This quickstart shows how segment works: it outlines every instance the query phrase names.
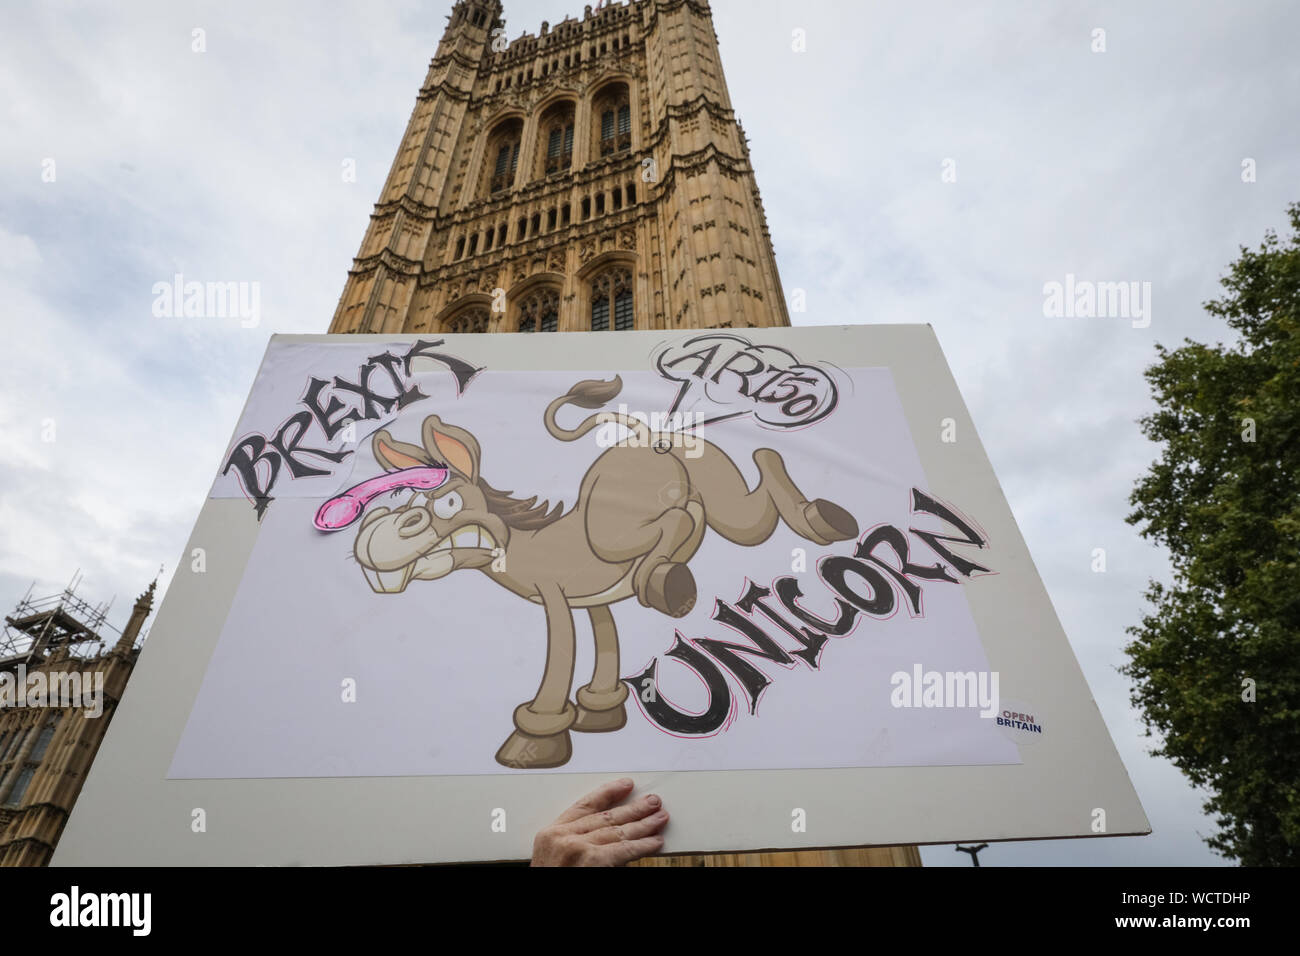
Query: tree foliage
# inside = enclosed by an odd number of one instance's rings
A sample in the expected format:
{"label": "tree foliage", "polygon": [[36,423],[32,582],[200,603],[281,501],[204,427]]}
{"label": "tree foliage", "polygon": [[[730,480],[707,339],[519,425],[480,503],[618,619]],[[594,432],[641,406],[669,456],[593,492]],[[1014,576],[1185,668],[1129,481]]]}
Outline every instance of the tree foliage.
{"label": "tree foliage", "polygon": [[1146,595],[1152,606],[1132,635],[1123,672],[1133,679],[1132,701],[1162,742],[1158,750],[1211,795],[1206,807],[1220,827],[1207,841],[1219,853],[1247,865],[1296,865],[1300,854],[1300,203],[1288,208],[1293,234],[1286,243],[1270,230],[1258,250],[1244,248],[1221,282],[1226,294],[1204,306],[1236,333],[1236,344],[1209,346],[1189,341],[1173,352],[1157,346],[1159,361],[1145,372],[1159,409],[1140,421],[1145,436],[1162,445],[1161,455],[1132,492],[1129,522],[1169,550],[1174,571],[1170,585],[1152,582]]}

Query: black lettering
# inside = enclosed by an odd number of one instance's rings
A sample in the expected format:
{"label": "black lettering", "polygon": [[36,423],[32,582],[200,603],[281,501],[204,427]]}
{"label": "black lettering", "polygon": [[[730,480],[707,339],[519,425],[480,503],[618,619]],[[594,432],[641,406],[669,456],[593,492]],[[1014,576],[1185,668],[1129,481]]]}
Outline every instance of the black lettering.
{"label": "black lettering", "polygon": [[[887,579],[872,567],[854,558],[842,556],[832,556],[822,561],[819,567],[820,573],[830,586],[846,600],[859,609],[873,616],[886,616],[893,611],[895,604],[894,592]],[[872,591],[871,598],[864,597],[853,590],[846,581],[847,574],[856,574],[870,584]]]}
{"label": "black lettering", "polygon": [[969,577],[973,571],[989,572],[989,569],[954,554],[938,542],[973,545],[983,549],[987,542],[978,535],[971,527],[948,508],[918,489],[913,488],[913,512],[933,514],[958,528],[965,537],[961,538],[910,528],[910,532],[920,538],[936,553],[951,564],[961,575]]}
{"label": "black lettering", "polygon": [[427,397],[415,385],[407,388],[399,376],[397,369],[403,365],[404,359],[390,353],[369,357],[368,362],[384,369],[392,380],[398,393],[396,397],[396,406],[399,410],[420,399]]}
{"label": "black lettering", "polygon": [[741,684],[749,699],[751,715],[755,712],[759,696],[772,680],[747,661],[737,656],[737,652],[760,657],[783,665],[792,663],[794,659],[769,636],[748,619],[720,600],[715,609],[713,619],[735,630],[752,641],[755,646],[751,647],[710,638],[697,639],[693,642],[703,649],[731,672]]}
{"label": "black lettering", "polygon": [[814,669],[818,669],[821,651],[830,639],[825,634],[806,628],[798,630],[775,610],[764,603],[764,599],[771,595],[772,591],[751,582],[746,593],[736,606],[747,614],[752,614],[755,608],[802,645],[802,649],[791,652],[794,656],[803,660]]}
{"label": "black lettering", "polygon": [[[680,632],[675,632],[675,644],[664,656],[678,659],[694,670],[706,684],[710,697],[709,706],[703,714],[695,715],[682,712],[671,706],[658,691],[656,676],[658,659],[653,660],[645,671],[636,677],[623,679],[632,694],[636,695],[646,713],[655,724],[671,733],[696,736],[712,734],[723,726],[731,710],[730,690],[724,676],[708,657],[683,640]],[[653,691],[648,701],[643,694],[648,680]]]}
{"label": "black lettering", "polygon": [[858,612],[856,608],[842,600],[836,599],[836,604],[840,617],[834,622],[824,620],[800,607],[797,603],[798,599],[804,596],[796,579],[788,576],[778,579],[774,584],[774,588],[779,598],[788,611],[799,620],[832,636],[845,636],[852,631]]}
{"label": "black lettering", "polygon": [[327,407],[322,408],[320,404],[320,393],[329,383],[324,380],[312,377],[302,402],[312,414],[324,433],[327,440],[331,440],[350,423],[359,419],[360,415],[354,410],[336,420],[331,420],[337,413],[345,409],[345,405],[335,397],[331,396]]}
{"label": "black lettering", "polygon": [[[269,497],[269,491],[273,487],[280,468],[281,456],[274,451],[267,451],[267,442],[261,435],[254,435],[240,441],[232,451],[222,471],[224,476],[234,467],[245,491],[251,497],[259,522],[263,516],[266,508],[273,499]],[[265,485],[261,484],[257,465],[261,460],[269,463],[269,475]]]}
{"label": "black lettering", "polygon": [[698,378],[703,378],[707,370],[711,365],[721,347],[721,342],[696,352],[684,355],[662,366],[661,369],[669,369],[692,359],[697,359],[698,363],[694,370],[688,374]]}
{"label": "black lettering", "polygon": [[334,463],[342,462],[347,456],[352,455],[351,451],[334,452],[324,449],[302,448],[299,444],[312,423],[313,417],[311,413],[304,411],[292,416],[282,425],[271,443],[284,459],[293,478],[328,475],[330,471],[317,468],[300,461],[298,455],[312,455]]}
{"label": "black lettering", "polygon": [[[794,396],[782,404],[782,413],[790,419],[799,420],[806,414],[816,409],[819,399],[815,394],[803,393]],[[812,386],[818,384],[816,380],[805,377],[796,376],[789,380],[793,383]]]}
{"label": "black lettering", "polygon": [[[714,384],[720,384],[720,379],[724,373],[730,371],[741,379],[739,390],[740,394],[746,397],[752,397],[749,389],[749,377],[762,371],[767,367],[763,361],[746,351],[740,350],[735,352],[719,366],[711,380]],[[741,371],[731,367],[738,359],[748,359],[752,364],[748,371]]]}
{"label": "black lettering", "polygon": [[367,363],[358,370],[359,383],[350,383],[337,376],[334,379],[334,386],[338,389],[354,393],[360,397],[363,412],[359,418],[369,421],[377,419],[390,412],[397,403],[396,397],[380,395],[371,389],[368,379],[377,366]]}
{"label": "black lettering", "polygon": [[[881,568],[897,582],[911,606],[913,612],[920,614],[922,589],[910,576],[957,583],[957,579],[948,574],[947,570],[940,562],[930,566],[918,566],[909,561],[910,546],[905,534],[893,526],[882,526],[864,538],[855,551],[855,556],[872,562]],[[901,569],[894,567],[872,553],[882,544],[891,547],[901,562]]]}
{"label": "black lettering", "polygon": [[[777,404],[786,403],[797,398],[799,394],[798,382],[807,380],[798,378],[794,373],[788,370],[783,370],[776,376],[768,381],[754,396],[755,400],[767,404]],[[777,389],[785,389],[783,393],[778,393]]]}
{"label": "black lettering", "polygon": [[[404,373],[409,377],[412,373],[411,365],[414,358],[428,358],[442,363],[452,372],[457,384],[457,395],[460,396],[479,372],[483,371],[483,367],[476,367],[454,356],[428,351],[443,345],[445,340],[417,341],[403,358]],[[428,396],[414,388],[412,401]]]}

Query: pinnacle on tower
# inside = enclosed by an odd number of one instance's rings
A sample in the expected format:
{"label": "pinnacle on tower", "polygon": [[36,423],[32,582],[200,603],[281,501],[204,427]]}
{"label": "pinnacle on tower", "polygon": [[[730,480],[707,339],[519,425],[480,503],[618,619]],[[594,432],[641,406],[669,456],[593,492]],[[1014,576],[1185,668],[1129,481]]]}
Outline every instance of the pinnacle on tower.
{"label": "pinnacle on tower", "polygon": [[157,577],[136,600],[129,620],[114,648],[115,653],[129,653],[134,645],[143,624],[152,609],[157,582]]}

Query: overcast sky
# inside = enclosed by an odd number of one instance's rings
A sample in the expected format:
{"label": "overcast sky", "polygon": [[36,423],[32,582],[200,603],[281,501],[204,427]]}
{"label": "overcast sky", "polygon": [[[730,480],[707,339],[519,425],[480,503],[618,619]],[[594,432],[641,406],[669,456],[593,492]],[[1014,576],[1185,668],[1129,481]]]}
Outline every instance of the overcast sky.
{"label": "overcast sky", "polygon": [[[1255,246],[1300,195],[1300,6],[1286,2],[850,2],[846,0],[714,0],[714,17],[733,103],[748,135],[786,292],[806,290],[808,307],[795,324],[930,322],[934,326],[1004,490],[1155,831],[1152,837],[994,845],[982,854],[984,864],[1214,864],[1199,796],[1170,765],[1152,757],[1120,675],[1126,627],[1138,622],[1146,580],[1168,576],[1166,561],[1125,523],[1131,487],[1157,453],[1135,424],[1152,406],[1143,374],[1157,343],[1222,339],[1225,331],[1200,309],[1241,244]],[[117,600],[110,618],[118,627],[162,563],[170,580],[271,333],[325,331],[449,12],[451,0],[27,2],[5,1],[0,46],[0,322],[0,603],[6,613],[35,579],[38,593],[58,591],[80,567],[84,597]],[[237,319],[154,319],[152,286],[179,273],[191,279],[260,282],[261,325],[245,329]],[[1151,283],[1151,320],[1045,317],[1043,287],[1066,278]],[[508,37],[582,13],[582,4],[563,0],[506,0]],[[949,845],[923,850],[926,865],[970,865]],[[1094,548],[1106,549],[1107,572],[1092,572]],[[192,52],[194,28],[206,30],[206,52]],[[806,30],[806,53],[793,51],[794,30]],[[356,183],[339,175],[347,159],[356,160]],[[1254,159],[1256,182],[1242,182],[1245,159]]]}

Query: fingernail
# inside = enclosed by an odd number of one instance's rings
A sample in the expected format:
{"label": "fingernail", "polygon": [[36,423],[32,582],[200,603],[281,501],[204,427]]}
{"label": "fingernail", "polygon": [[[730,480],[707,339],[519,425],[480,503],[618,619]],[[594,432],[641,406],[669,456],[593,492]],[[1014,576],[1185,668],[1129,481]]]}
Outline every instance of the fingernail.
{"label": "fingernail", "polygon": [[634,781],[629,778],[624,778],[620,780],[619,779],[618,784],[625,787],[629,787],[633,785]]}
{"label": "fingernail", "polygon": [[651,806],[657,807],[661,805],[661,799],[656,795],[651,795],[647,797],[647,803]]}

